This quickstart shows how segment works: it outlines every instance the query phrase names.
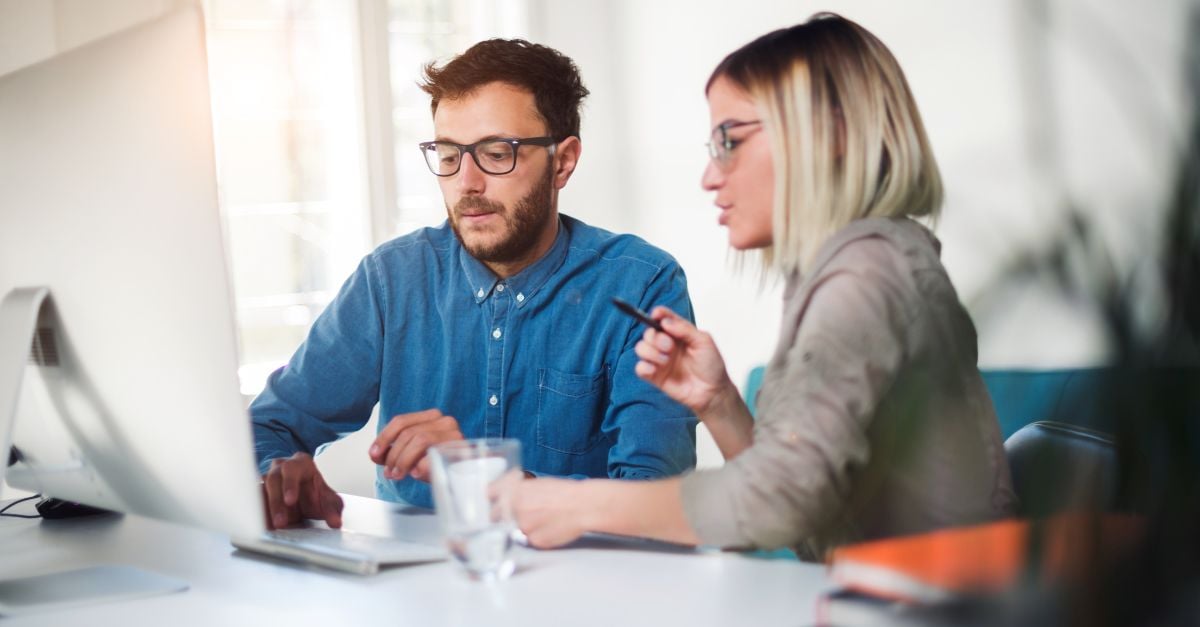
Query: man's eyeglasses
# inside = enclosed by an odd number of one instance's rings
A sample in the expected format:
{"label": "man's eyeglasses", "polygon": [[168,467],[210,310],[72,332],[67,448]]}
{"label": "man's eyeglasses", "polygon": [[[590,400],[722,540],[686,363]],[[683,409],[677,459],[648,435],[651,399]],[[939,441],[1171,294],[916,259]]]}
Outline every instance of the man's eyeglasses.
{"label": "man's eyeglasses", "polygon": [[444,177],[456,174],[460,169],[464,152],[470,154],[479,168],[487,174],[496,175],[508,174],[516,168],[518,147],[522,145],[545,146],[553,149],[557,142],[551,137],[544,136],[531,138],[500,138],[488,139],[467,145],[446,141],[433,141],[418,143],[419,147],[431,172],[438,176]]}
{"label": "man's eyeglasses", "polygon": [[716,126],[713,130],[709,141],[706,145],[710,156],[718,165],[724,167],[730,162],[733,150],[746,138],[733,139],[728,132],[733,129],[753,125],[761,125],[760,119],[752,121],[729,121]]}

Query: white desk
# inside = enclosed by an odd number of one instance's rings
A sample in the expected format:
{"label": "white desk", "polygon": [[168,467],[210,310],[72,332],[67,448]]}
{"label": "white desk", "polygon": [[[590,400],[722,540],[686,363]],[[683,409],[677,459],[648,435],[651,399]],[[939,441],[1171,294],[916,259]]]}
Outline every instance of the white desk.
{"label": "white desk", "polygon": [[[509,580],[490,585],[469,580],[453,562],[390,568],[371,578],[348,575],[275,561],[236,551],[223,535],[133,516],[52,521],[0,518],[0,579],[102,564],[127,564],[182,579],[192,586],[185,592],[133,601],[99,604],[3,620],[5,627],[33,625],[234,625],[464,625],[772,625],[812,623],[818,596],[830,588],[823,566],[786,561],[757,559],[730,553],[680,554],[616,549],[522,550],[519,569]],[[345,528],[437,542],[436,520],[431,514],[403,512],[392,504],[346,495]]]}

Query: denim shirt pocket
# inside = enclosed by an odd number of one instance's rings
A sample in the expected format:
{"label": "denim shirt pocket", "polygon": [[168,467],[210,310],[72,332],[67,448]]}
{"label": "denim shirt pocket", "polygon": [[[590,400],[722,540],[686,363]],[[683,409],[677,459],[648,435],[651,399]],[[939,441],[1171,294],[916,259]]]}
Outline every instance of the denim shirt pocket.
{"label": "denim shirt pocket", "polygon": [[603,438],[599,427],[603,419],[605,407],[604,394],[606,371],[593,374],[578,374],[564,373],[551,369],[538,369],[538,403],[536,439],[538,446],[561,453],[581,455],[590,451]]}

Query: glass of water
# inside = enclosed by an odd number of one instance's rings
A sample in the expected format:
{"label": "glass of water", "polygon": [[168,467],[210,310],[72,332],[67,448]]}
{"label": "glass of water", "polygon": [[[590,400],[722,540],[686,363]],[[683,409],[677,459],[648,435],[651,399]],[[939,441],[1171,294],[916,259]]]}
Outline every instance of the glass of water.
{"label": "glass of water", "polygon": [[474,439],[442,443],[429,449],[435,507],[450,551],[473,578],[490,580],[507,578],[514,571],[513,540],[516,526],[512,503],[513,489],[523,478],[520,441],[513,439]]}

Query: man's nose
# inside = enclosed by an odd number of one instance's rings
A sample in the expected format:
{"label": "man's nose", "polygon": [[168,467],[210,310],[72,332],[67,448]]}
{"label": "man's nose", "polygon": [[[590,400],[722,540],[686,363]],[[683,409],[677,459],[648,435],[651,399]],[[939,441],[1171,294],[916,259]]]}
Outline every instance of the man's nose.
{"label": "man's nose", "polygon": [[460,193],[467,195],[473,195],[482,194],[486,186],[486,175],[479,167],[475,159],[473,154],[464,152],[462,157],[458,174],[458,185]]}

